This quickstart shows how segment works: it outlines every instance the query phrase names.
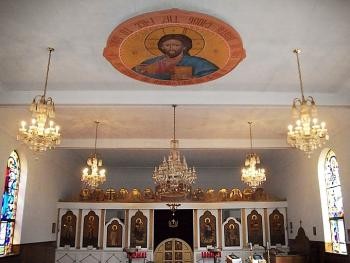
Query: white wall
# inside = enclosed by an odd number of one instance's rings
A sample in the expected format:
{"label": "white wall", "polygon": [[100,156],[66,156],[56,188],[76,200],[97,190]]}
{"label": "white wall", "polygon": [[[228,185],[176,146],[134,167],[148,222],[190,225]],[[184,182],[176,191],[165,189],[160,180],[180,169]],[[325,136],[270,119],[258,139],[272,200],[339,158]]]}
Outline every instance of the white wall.
{"label": "white wall", "polygon": [[[38,160],[25,147],[20,145],[8,135],[0,132],[0,162],[3,172],[6,165],[6,161],[10,153],[14,149],[18,150],[20,157],[28,163],[27,186],[25,196],[23,224],[21,243],[55,240],[55,234],[51,234],[51,224],[57,220],[56,202],[60,199],[77,198],[81,186],[80,179],[80,170],[81,164],[85,160],[73,159],[69,151],[58,149],[47,152],[40,156]],[[311,240],[323,240],[321,209],[317,173],[318,157],[321,150],[317,150],[309,160],[302,152],[293,149],[277,150],[268,160],[262,156],[262,162],[268,169],[267,181],[264,186],[267,192],[282,198],[286,198],[288,202],[288,222],[293,222],[293,233],[289,233],[289,238],[294,238],[301,220],[306,233]],[[343,196],[346,228],[350,228],[350,161],[348,133],[350,129],[350,109],[344,109],[344,115],[333,121],[333,125],[339,125],[343,128],[342,132],[334,134],[330,128],[331,140],[327,146],[331,147],[337,155],[340,166],[341,180],[343,188]],[[144,168],[133,167],[127,168],[108,168],[107,181],[101,188],[113,187],[117,189],[121,187],[135,188],[155,187],[151,178],[154,167]],[[194,187],[221,189],[222,188],[244,187],[240,181],[240,167],[196,167],[199,178]],[[314,237],[312,230],[313,225],[317,227],[317,233]],[[4,176],[0,175],[0,186],[2,190]]]}
{"label": "white wall", "polygon": [[[1,171],[5,171],[6,163],[10,153],[15,149],[18,153],[21,159],[22,169],[23,172],[20,184],[20,192],[25,186],[25,197],[21,196],[19,202],[21,202],[20,206],[24,205],[22,225],[18,224],[16,230],[22,229],[20,238],[15,236],[15,243],[28,243],[56,240],[56,234],[51,233],[51,224],[57,221],[57,215],[56,202],[60,199],[65,199],[79,191],[79,172],[74,170],[76,166],[68,151],[64,150],[55,150],[46,152],[36,156],[29,150],[25,146],[20,144],[11,137],[0,130],[0,163],[2,167]],[[4,183],[4,175],[0,173],[0,180],[1,196]],[[23,184],[25,176],[27,179],[26,186]],[[21,215],[21,210],[17,212]]]}
{"label": "white wall", "polygon": [[[291,234],[289,229],[289,237],[294,239],[301,219],[302,225],[305,230],[307,235],[311,240],[324,241],[320,197],[318,179],[318,160],[322,149],[314,152],[309,160],[305,154],[297,150],[290,150],[290,154],[281,156],[275,156],[275,163],[271,168],[271,172],[272,176],[270,185],[269,183],[266,191],[272,192],[281,197],[286,197],[288,202],[288,222],[293,222],[293,233]],[[343,200],[345,215],[345,228],[350,229],[350,147],[349,132],[350,126],[350,109],[344,109],[344,115],[335,117],[338,118],[326,122],[333,124],[328,127],[342,127],[341,132],[335,133],[330,129],[330,141],[325,146],[334,150],[338,159],[340,170],[340,177],[342,185]],[[313,236],[313,226],[316,226],[317,234]]]}
{"label": "white wall", "polygon": [[[106,189],[110,187],[117,189],[124,187],[129,189],[136,188],[142,190],[148,187],[154,188],[154,183],[152,179],[152,174],[155,167],[130,167],[128,168],[108,167],[106,182],[100,188]],[[198,178],[192,189],[199,187],[204,190],[211,188],[218,190],[223,188],[232,189],[233,187],[237,187],[243,190],[244,186],[240,180],[240,168],[224,167],[223,168],[217,167],[196,167]]]}

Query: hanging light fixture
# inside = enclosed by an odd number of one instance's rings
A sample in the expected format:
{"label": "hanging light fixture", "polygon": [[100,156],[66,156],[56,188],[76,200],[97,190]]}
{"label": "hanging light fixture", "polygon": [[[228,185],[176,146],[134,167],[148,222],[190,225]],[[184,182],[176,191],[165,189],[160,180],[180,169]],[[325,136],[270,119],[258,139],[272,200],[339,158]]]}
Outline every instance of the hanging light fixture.
{"label": "hanging light fixture", "polygon": [[39,152],[45,151],[52,148],[60,143],[60,139],[59,126],[55,125],[53,120],[55,116],[55,108],[53,100],[51,97],[46,98],[47,84],[50,65],[51,54],[55,49],[48,47],[49,57],[47,66],[46,77],[43,95],[38,95],[34,97],[30,107],[30,109],[32,116],[31,124],[27,129],[25,120],[21,122],[21,126],[19,129],[19,133],[17,136],[17,140],[20,140],[29,146],[30,149],[34,151]]}
{"label": "hanging light fixture", "polygon": [[90,155],[91,156],[87,159],[87,163],[88,167],[83,168],[81,180],[85,184],[92,189],[94,189],[98,187],[98,186],[106,181],[106,174],[105,176],[106,171],[102,166],[102,160],[98,154],[97,153],[96,147],[97,143],[97,133],[99,122],[95,120],[96,127],[95,138],[95,142],[94,153]]}
{"label": "hanging light fixture", "polygon": [[191,190],[191,186],[194,182],[196,180],[197,176],[195,168],[188,168],[188,166],[185,157],[181,160],[181,156],[178,149],[179,145],[179,142],[176,138],[175,119],[176,121],[176,105],[172,105],[173,109],[173,118],[174,126],[173,133],[173,138],[170,142],[170,153],[167,159],[165,157],[162,163],[157,167],[156,166],[152,177],[156,185],[156,190],[158,194],[162,197],[174,198],[179,197],[185,197]]}
{"label": "hanging light fixture", "polygon": [[248,122],[250,130],[250,145],[251,153],[247,154],[245,161],[245,166],[242,170],[241,181],[245,183],[249,186],[254,189],[261,185],[262,183],[266,181],[265,169],[263,168],[259,168],[256,166],[260,166],[260,158],[257,154],[252,152],[252,122]]}
{"label": "hanging light fixture", "polygon": [[310,157],[311,153],[316,149],[324,144],[329,138],[328,132],[326,128],[326,123],[324,122],[319,123],[317,117],[317,110],[315,102],[313,97],[309,96],[306,98],[304,97],[303,88],[299,58],[300,49],[296,49],[292,51],[296,54],[298,67],[300,86],[302,98],[301,99],[297,98],[293,99],[292,111],[293,119],[295,119],[295,126],[291,125],[288,126],[288,130],[287,141],[291,146],[299,149],[305,152]]}

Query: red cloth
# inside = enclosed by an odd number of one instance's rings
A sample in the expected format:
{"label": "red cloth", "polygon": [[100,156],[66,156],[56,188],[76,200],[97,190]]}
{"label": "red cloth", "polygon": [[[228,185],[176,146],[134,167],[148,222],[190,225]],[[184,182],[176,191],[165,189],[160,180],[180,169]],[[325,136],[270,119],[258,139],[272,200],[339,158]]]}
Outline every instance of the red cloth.
{"label": "red cloth", "polygon": [[[212,252],[206,251],[202,251],[201,254],[202,258],[214,258],[215,256],[215,254]],[[219,257],[221,257],[221,252],[220,252],[216,254],[217,259]]]}

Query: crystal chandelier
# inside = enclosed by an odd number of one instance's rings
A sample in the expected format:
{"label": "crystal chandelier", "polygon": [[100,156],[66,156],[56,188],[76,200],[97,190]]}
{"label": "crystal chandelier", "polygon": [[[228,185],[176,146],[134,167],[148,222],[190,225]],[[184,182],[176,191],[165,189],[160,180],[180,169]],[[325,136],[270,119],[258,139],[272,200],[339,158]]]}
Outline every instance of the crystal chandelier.
{"label": "crystal chandelier", "polygon": [[260,165],[260,158],[257,154],[252,152],[252,132],[251,125],[252,127],[252,122],[248,122],[250,129],[250,143],[251,153],[247,154],[245,161],[245,166],[242,170],[241,181],[245,183],[249,186],[254,189],[261,185],[262,183],[266,181],[265,169],[263,168],[257,168],[258,165]]}
{"label": "crystal chandelier", "polygon": [[185,197],[191,190],[191,186],[194,182],[196,180],[197,176],[195,168],[188,168],[188,166],[184,155],[182,161],[180,153],[178,149],[179,145],[179,142],[176,138],[175,128],[176,112],[176,105],[173,105],[173,119],[174,125],[173,134],[173,138],[170,142],[170,153],[167,159],[165,157],[162,163],[157,167],[156,166],[152,177],[156,185],[156,190],[158,194],[162,197],[175,197]]}
{"label": "crystal chandelier", "polygon": [[52,148],[56,145],[60,144],[60,139],[59,126],[55,125],[53,120],[55,116],[55,108],[53,100],[51,97],[46,98],[46,94],[48,77],[51,57],[51,54],[54,49],[49,47],[48,49],[49,53],[49,57],[47,67],[45,84],[44,89],[44,94],[35,96],[31,104],[30,109],[32,116],[31,124],[27,129],[26,125],[26,121],[22,121],[19,130],[19,134],[17,135],[17,139],[22,141],[29,146],[30,149],[36,152],[40,152],[45,151]]}
{"label": "crystal chandelier", "polygon": [[106,181],[106,174],[105,176],[106,171],[102,166],[102,160],[99,155],[98,155],[96,150],[97,140],[97,133],[99,122],[95,121],[96,125],[95,142],[94,153],[90,155],[91,156],[87,159],[87,163],[88,167],[83,168],[81,180],[85,184],[92,189],[94,189],[98,187],[98,186]]}
{"label": "crystal chandelier", "polygon": [[295,119],[295,126],[291,125],[288,126],[288,130],[287,141],[291,146],[299,149],[307,153],[308,157],[310,158],[311,153],[316,149],[324,144],[329,138],[328,131],[327,131],[325,122],[319,123],[317,117],[317,110],[315,102],[313,97],[309,96],[305,99],[303,91],[303,86],[300,67],[299,58],[300,49],[296,49],[292,51],[296,54],[298,67],[300,86],[302,98],[301,99],[297,98],[293,99],[292,111],[293,119]]}

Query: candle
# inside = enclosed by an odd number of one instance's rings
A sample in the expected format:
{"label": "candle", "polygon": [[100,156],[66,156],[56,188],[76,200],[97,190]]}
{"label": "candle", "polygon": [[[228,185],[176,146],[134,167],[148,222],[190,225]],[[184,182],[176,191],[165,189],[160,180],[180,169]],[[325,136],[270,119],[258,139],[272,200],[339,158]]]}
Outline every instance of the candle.
{"label": "candle", "polygon": [[270,247],[269,246],[269,242],[267,240],[266,244],[266,248],[269,249]]}
{"label": "candle", "polygon": [[249,244],[250,250],[252,250],[252,243],[250,241]]}

